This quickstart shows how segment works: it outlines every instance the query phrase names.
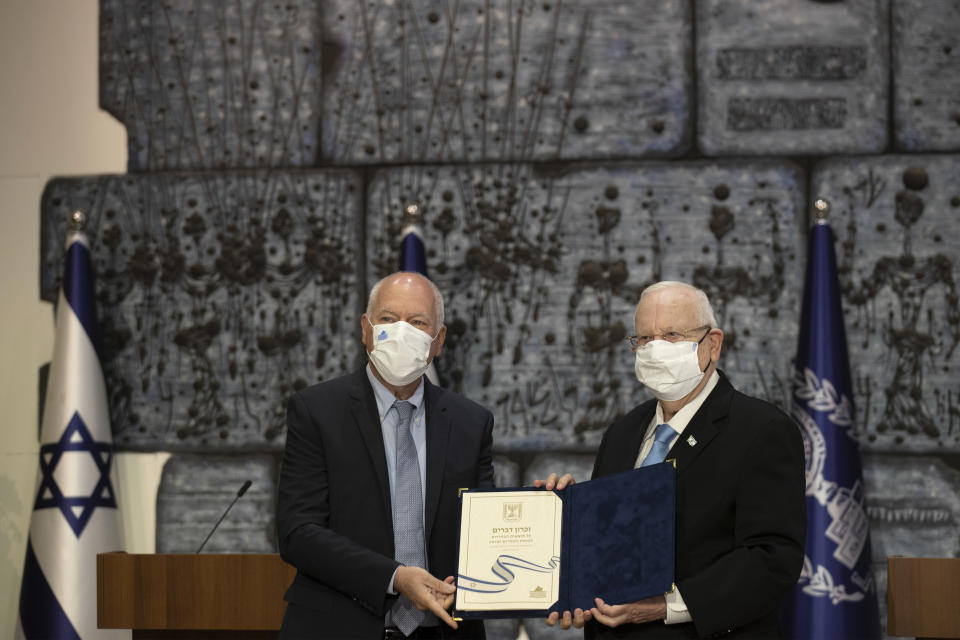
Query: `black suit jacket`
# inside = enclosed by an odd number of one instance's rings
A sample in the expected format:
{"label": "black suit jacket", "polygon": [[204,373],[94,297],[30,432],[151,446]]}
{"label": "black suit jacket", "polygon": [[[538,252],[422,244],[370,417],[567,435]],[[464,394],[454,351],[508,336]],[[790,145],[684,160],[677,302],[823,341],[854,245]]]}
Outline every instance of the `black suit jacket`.
{"label": "black suit jacket", "polygon": [[[785,414],[772,405],[736,392],[724,374],[667,455],[677,461],[676,552],[675,581],[692,617],[693,624],[666,625],[661,621],[612,629],[594,622],[587,627],[586,638],[675,638],[724,636],[770,638],[779,635],[778,615],[781,601],[796,583],[802,567],[806,525],[804,448],[798,426]],[[593,478],[633,469],[647,428],[655,413],[656,401],[647,401],[611,425],[604,435],[595,464]]]}
{"label": "black suit jacket", "polygon": [[[352,374],[303,389],[290,397],[287,412],[288,431],[280,476],[277,509],[278,540],[281,557],[298,571],[285,596],[288,607],[281,636],[289,637],[382,639],[385,614],[395,600],[385,592],[398,563],[394,558],[390,489],[382,433],[375,397],[364,367]],[[456,573],[456,555],[459,487],[492,487],[492,413],[475,403],[424,380],[427,451],[425,499],[425,532],[428,563],[431,573],[441,579]],[[483,637],[482,623],[460,623],[461,632],[448,637]]]}

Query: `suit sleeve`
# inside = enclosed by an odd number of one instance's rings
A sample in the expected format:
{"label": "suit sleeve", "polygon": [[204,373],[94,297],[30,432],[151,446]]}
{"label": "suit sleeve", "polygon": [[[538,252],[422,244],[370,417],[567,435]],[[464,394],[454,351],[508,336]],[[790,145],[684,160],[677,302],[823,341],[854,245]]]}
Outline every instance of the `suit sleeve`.
{"label": "suit sleeve", "polygon": [[492,459],[492,435],[494,423],[494,419],[492,413],[486,411],[486,419],[483,428],[483,433],[479,456],[478,457],[478,477],[477,488],[494,488],[494,471]]}
{"label": "suit sleeve", "polygon": [[[786,592],[795,585],[802,565],[806,526],[804,463],[803,445],[797,427],[784,414],[776,414],[757,434],[741,465],[737,492],[733,548],[701,571],[678,583],[700,637],[741,626],[770,613],[778,606]],[[729,473],[736,473],[737,469],[732,464]]]}
{"label": "suit sleeve", "polygon": [[357,601],[377,615],[384,614],[387,606],[387,589],[398,563],[394,560],[355,542],[330,528],[330,513],[326,459],[321,433],[299,393],[295,393],[289,400],[287,412],[287,438],[279,484],[277,518],[280,554],[284,561],[323,584]]}

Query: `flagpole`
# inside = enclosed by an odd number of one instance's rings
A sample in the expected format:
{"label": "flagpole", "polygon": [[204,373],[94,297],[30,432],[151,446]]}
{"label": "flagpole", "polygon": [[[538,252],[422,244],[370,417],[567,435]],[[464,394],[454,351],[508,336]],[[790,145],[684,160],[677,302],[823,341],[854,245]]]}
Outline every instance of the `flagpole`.
{"label": "flagpole", "polygon": [[88,218],[81,210],[71,212],[65,250],[64,271],[56,308],[56,335],[42,415],[36,492],[31,517],[20,595],[16,636],[27,640],[46,638],[130,638],[130,631],[97,629],[96,554],[123,549],[118,503],[110,472],[113,458],[112,437],[106,387],[99,356],[99,343],[89,242],[84,232]]}
{"label": "flagpole", "polygon": [[785,636],[802,640],[879,639],[879,620],[876,583],[872,570],[872,558],[853,400],[853,394],[833,233],[829,221],[829,201],[818,198],[814,203],[814,223],[811,228],[794,379],[792,414],[800,427],[806,453],[806,487],[807,531],[803,566],[797,586],[785,604],[783,614]]}
{"label": "flagpole", "polygon": [[[423,229],[422,225],[423,215],[421,207],[416,203],[408,203],[404,208],[400,238],[399,270],[418,273],[429,279],[427,268]],[[430,364],[426,373],[428,379],[434,384],[439,384],[439,378],[434,360]]]}

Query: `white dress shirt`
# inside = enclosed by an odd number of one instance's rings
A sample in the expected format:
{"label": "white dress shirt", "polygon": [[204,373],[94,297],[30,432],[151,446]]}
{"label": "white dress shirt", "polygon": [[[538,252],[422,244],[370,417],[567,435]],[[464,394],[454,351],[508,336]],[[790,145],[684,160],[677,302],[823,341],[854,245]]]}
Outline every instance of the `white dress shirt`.
{"label": "white dress shirt", "polygon": [[[374,392],[381,424],[391,497],[391,505],[395,503],[397,429],[399,424],[399,411],[393,406],[397,399],[372,373],[369,362],[366,368],[366,372]],[[421,487],[426,487],[426,444],[424,386],[422,380],[412,395],[407,401],[414,405],[414,411],[411,417],[410,429],[417,452],[421,478]],[[397,593],[394,588],[395,571],[387,587],[387,593],[393,595]]]}
{"label": "white dress shirt", "polygon": [[[687,426],[719,381],[719,374],[714,370],[705,386],[698,395],[680,409],[667,423],[676,432],[676,436],[669,442],[671,449]],[[667,609],[665,624],[674,624],[693,621],[678,588],[674,588],[670,593],[665,594]],[[664,418],[662,406],[658,401],[654,418],[648,426],[645,437],[635,464],[635,468],[639,467],[652,448],[657,426],[664,423]]]}

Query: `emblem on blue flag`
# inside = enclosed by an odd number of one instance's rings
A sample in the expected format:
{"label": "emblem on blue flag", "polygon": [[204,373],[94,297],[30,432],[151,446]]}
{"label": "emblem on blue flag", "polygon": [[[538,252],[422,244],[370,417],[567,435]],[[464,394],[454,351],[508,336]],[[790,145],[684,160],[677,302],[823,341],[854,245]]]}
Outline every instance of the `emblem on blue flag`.
{"label": "emblem on blue flag", "polygon": [[73,213],[74,230],[68,235],[63,283],[56,307],[56,335],[43,411],[36,496],[30,526],[21,588],[16,636],[25,639],[130,638],[128,630],[101,630],[97,628],[96,554],[103,552],[122,550],[121,527],[115,491],[111,481],[112,443],[106,388],[98,354],[98,342],[91,261],[86,236],[80,231],[84,216],[79,212]]}
{"label": "emblem on blue flag", "polygon": [[789,639],[879,638],[879,619],[876,584],[871,567],[871,551],[858,442],[856,437],[851,378],[831,228],[826,221],[827,204],[820,199],[815,206],[821,212],[811,232],[793,390],[792,414],[800,426],[806,453],[806,501],[808,522],[803,569],[797,586],[783,608],[784,632]]}

